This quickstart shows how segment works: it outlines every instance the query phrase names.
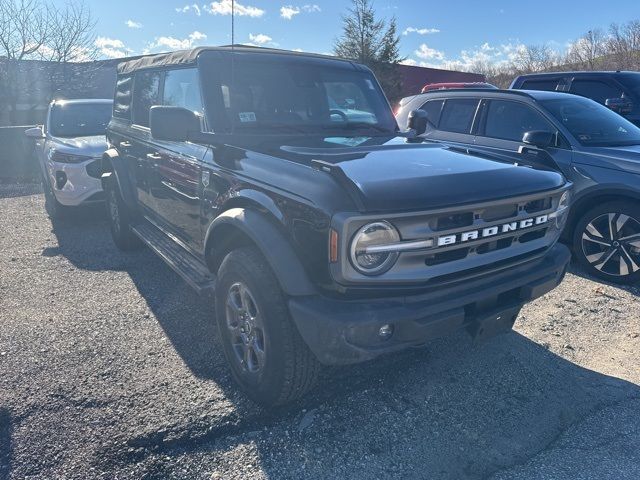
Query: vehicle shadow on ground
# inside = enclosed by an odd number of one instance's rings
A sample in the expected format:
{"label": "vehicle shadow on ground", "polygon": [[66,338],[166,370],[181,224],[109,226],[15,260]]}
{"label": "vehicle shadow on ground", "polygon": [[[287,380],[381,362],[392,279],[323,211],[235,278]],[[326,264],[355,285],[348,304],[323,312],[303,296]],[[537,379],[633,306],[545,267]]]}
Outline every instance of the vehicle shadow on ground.
{"label": "vehicle shadow on ground", "polygon": [[11,471],[12,445],[12,422],[11,415],[7,409],[0,407],[0,479],[8,479],[10,475]]}
{"label": "vehicle shadow on ground", "polygon": [[233,406],[233,413],[221,419],[180,419],[176,426],[170,417],[162,434],[148,432],[122,440],[129,448],[105,451],[102,461],[123,467],[145,461],[146,478],[179,477],[178,462],[166,462],[187,455],[206,457],[207,464],[224,466],[223,457],[241,446],[251,445],[257,452],[261,469],[267,478],[424,478],[479,479],[524,461],[553,444],[566,429],[593,412],[627,398],[640,397],[640,389],[637,385],[580,367],[517,333],[504,334],[476,347],[465,333],[433,342],[423,348],[388,356],[362,365],[325,369],[317,389],[294,405],[267,411],[247,400],[232,383],[218,344],[211,303],[196,296],[162,261],[147,250],[124,254],[114,248],[105,221],[91,217],[87,221],[54,222],[53,231],[58,239],[57,250],[42,253],[64,256],[79,269],[126,271],[184,363],[196,377],[213,381]]}

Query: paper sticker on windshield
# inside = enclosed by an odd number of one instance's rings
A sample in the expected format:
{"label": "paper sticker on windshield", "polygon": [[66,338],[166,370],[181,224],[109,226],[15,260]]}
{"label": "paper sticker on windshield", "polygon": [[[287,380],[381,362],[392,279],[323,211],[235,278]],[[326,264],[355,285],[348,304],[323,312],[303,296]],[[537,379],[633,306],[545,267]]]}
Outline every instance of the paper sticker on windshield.
{"label": "paper sticker on windshield", "polygon": [[370,137],[328,137],[324,138],[325,143],[326,142],[345,146],[356,147],[370,139]]}
{"label": "paper sticker on windshield", "polygon": [[239,112],[239,116],[240,122],[245,123],[252,122],[256,122],[256,116],[254,112]]}

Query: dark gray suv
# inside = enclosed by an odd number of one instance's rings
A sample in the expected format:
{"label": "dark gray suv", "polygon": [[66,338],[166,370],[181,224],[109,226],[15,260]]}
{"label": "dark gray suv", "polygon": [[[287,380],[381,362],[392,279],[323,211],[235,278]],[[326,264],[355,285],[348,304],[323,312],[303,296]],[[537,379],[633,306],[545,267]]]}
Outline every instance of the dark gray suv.
{"label": "dark gray suv", "polygon": [[589,99],[564,93],[539,91],[493,90],[449,90],[422,94],[405,101],[396,118],[401,128],[411,126],[421,131],[423,138],[495,155],[502,155],[505,161],[528,165],[538,168],[560,170],[574,185],[574,202],[563,237],[572,244],[575,257],[590,273],[605,280],[620,283],[632,283],[640,280],[640,129],[609,109]]}

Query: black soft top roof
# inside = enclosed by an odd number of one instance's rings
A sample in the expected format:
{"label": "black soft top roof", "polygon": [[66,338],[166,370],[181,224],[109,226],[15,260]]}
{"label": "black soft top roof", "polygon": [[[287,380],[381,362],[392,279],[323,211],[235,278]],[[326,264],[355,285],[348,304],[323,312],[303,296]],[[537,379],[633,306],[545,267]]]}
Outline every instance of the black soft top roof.
{"label": "black soft top roof", "polygon": [[203,52],[211,51],[214,52],[230,52],[233,50],[237,52],[243,52],[277,54],[330,60],[351,63],[347,60],[340,59],[332,56],[309,53],[296,52],[287,50],[239,45],[229,46],[211,47],[199,47],[187,50],[143,56],[123,62],[118,65],[118,74],[128,74],[139,70],[166,66],[185,65],[195,64],[198,56]]}

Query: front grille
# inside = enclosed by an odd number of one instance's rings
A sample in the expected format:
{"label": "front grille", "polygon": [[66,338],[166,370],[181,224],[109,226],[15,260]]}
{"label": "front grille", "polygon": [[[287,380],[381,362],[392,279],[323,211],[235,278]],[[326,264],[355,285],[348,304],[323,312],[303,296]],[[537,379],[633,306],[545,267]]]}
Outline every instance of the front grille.
{"label": "front grille", "polygon": [[90,177],[98,179],[101,178],[102,171],[101,170],[101,159],[95,159],[95,160],[91,162],[86,165],[86,169],[87,173]]}

